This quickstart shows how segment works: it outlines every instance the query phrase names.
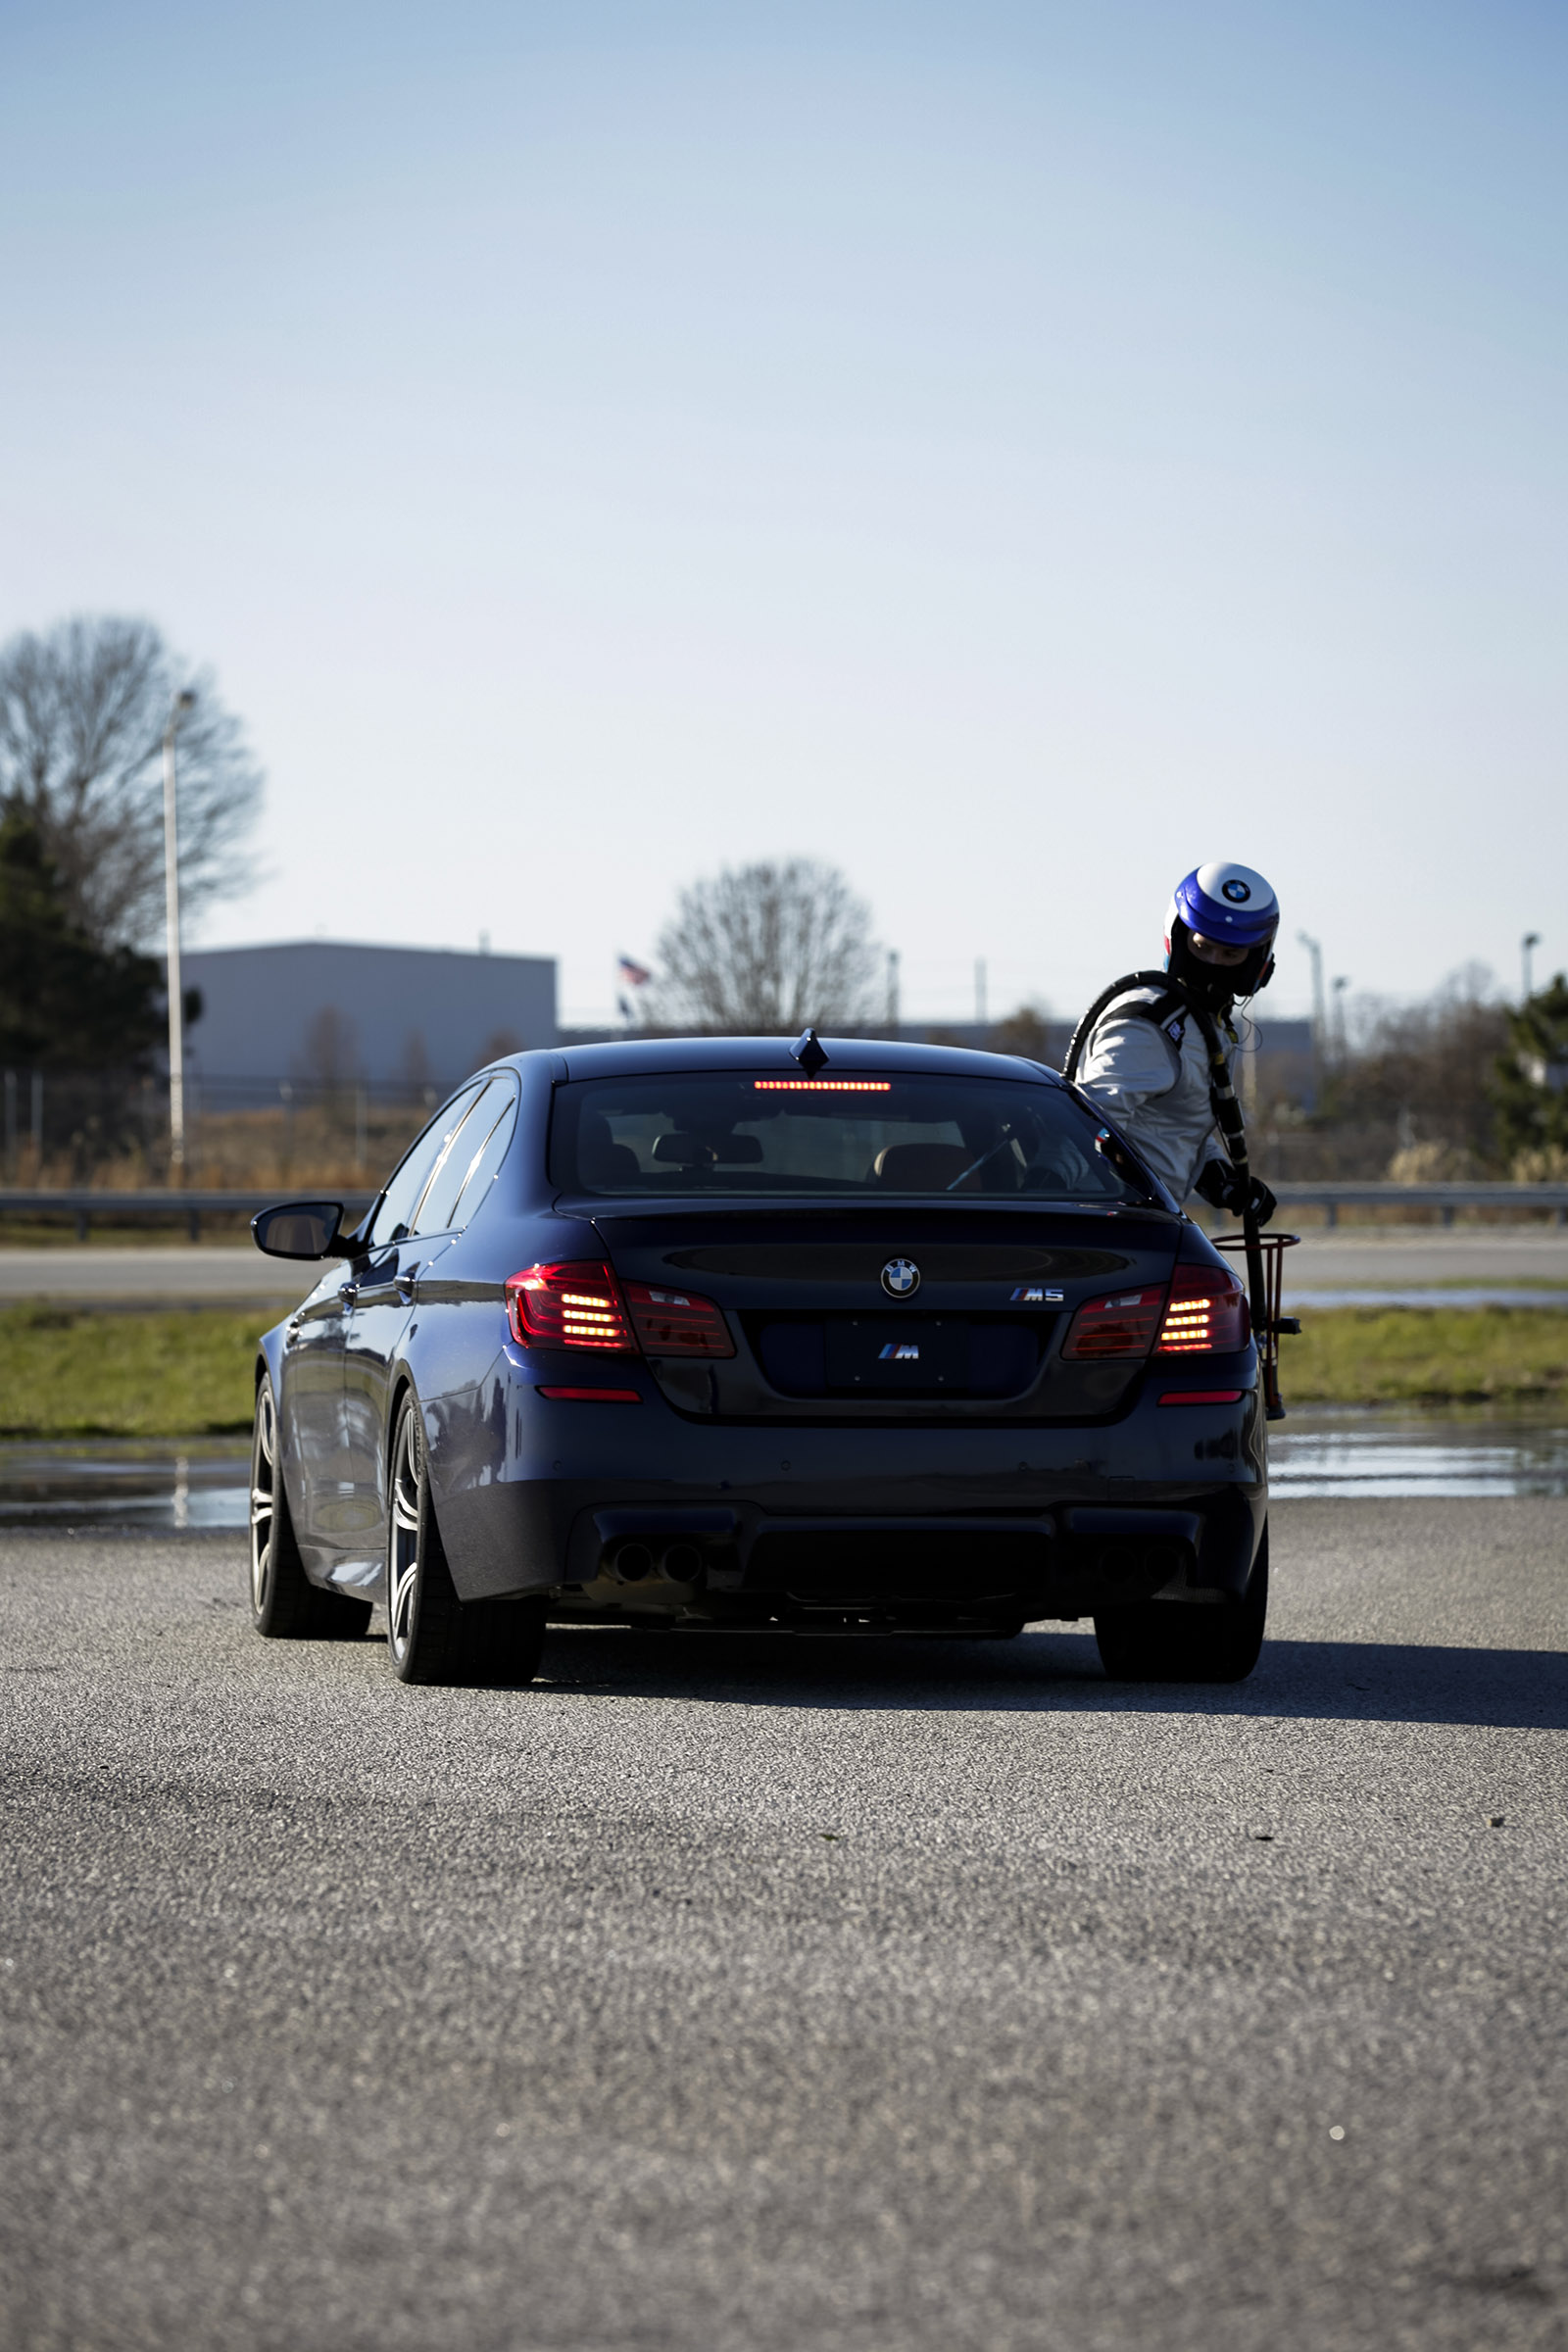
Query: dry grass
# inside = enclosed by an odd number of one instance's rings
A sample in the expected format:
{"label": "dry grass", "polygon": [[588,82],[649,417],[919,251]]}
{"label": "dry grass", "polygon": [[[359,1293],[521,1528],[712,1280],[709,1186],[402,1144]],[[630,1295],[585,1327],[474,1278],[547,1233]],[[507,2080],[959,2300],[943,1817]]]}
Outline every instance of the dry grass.
{"label": "dry grass", "polygon": [[[352,1100],[336,1107],[316,1104],[287,1113],[280,1105],[255,1110],[206,1113],[193,1121],[188,1136],[184,1183],[192,1189],[290,1189],[331,1185],[350,1191],[370,1191],[383,1180],[435,1107],[434,1102],[368,1105],[362,1126]],[[86,1182],[99,1191],[139,1190],[168,1183],[167,1136],[161,1130],[147,1150],[131,1150],[94,1163],[85,1177],[76,1173],[69,1151],[52,1152],[40,1165],[28,1140],[21,1144],[14,1181],[23,1188],[71,1187]]]}

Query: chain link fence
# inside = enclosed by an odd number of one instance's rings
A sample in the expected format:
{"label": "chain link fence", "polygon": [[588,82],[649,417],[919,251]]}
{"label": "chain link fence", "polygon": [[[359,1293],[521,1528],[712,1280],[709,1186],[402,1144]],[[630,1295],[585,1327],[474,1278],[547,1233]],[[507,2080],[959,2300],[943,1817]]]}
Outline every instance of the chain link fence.
{"label": "chain link fence", "polygon": [[[181,1182],[188,1187],[241,1189],[331,1181],[364,1190],[384,1176],[450,1087],[289,1076],[270,1081],[231,1079],[187,1068],[185,1087],[186,1146]],[[131,1070],[23,1069],[4,1069],[0,1170],[7,1187],[133,1190],[171,1182],[168,1080]]]}

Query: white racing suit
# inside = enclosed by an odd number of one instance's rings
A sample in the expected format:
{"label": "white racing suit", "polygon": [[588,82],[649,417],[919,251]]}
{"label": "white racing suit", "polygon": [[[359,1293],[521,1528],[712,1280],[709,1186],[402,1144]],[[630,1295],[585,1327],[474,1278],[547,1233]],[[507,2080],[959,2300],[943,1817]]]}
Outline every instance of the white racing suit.
{"label": "white racing suit", "polygon": [[[1206,1048],[1199,1025],[1181,1004],[1153,988],[1138,988],[1114,1000],[1092,1030],[1080,1059],[1077,1082],[1082,1091],[1114,1120],[1180,1203],[1186,1200],[1207,1162],[1216,1160],[1228,1169],[1231,1164],[1216,1135]],[[1159,1021],[1130,1008],[1134,1004],[1161,1009]],[[1217,1022],[1221,1037],[1236,1045],[1236,1034],[1227,1021]]]}

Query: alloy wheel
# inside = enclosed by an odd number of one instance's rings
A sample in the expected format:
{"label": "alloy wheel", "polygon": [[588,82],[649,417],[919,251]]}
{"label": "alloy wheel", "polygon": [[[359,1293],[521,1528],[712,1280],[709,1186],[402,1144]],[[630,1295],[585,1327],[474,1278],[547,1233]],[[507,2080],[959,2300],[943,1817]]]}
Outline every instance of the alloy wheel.
{"label": "alloy wheel", "polygon": [[419,1565],[420,1477],[418,1413],[411,1404],[405,1407],[398,1424],[392,1469],[387,1586],[389,1640],[395,1661],[406,1658],[413,1637]]}
{"label": "alloy wheel", "polygon": [[270,1381],[263,1379],[258,1392],[251,1470],[250,1500],[250,1533],[252,1602],[255,1616],[260,1620],[270,1597],[273,1576],[278,1455],[276,1407]]}

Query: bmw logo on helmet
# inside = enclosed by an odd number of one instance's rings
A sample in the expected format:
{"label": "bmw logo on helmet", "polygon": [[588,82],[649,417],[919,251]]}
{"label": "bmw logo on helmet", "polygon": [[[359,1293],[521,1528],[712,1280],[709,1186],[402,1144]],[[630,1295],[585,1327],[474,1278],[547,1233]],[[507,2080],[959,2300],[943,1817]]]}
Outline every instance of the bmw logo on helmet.
{"label": "bmw logo on helmet", "polygon": [[1250,948],[1271,946],[1279,926],[1280,910],[1275,892],[1264,876],[1254,869],[1233,861],[1217,861],[1193,870],[1178,884],[1166,916],[1165,935],[1168,953],[1175,922],[1180,921],[1189,931]]}
{"label": "bmw logo on helmet", "polygon": [[917,1265],[908,1257],[895,1257],[886,1262],[881,1270],[880,1279],[884,1291],[891,1297],[900,1298],[911,1297],[919,1287],[921,1277]]}

